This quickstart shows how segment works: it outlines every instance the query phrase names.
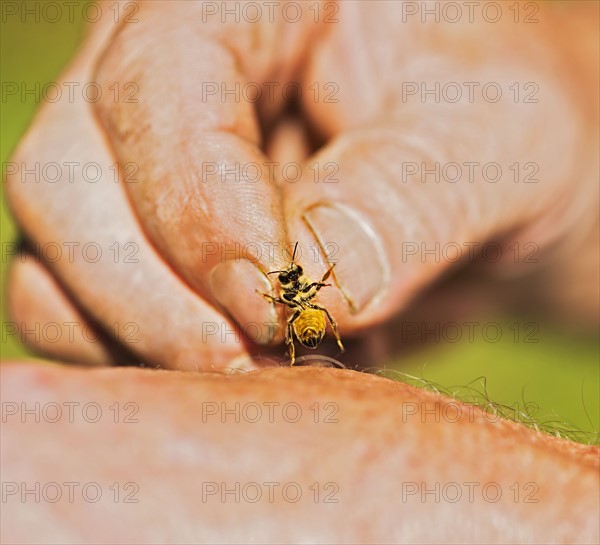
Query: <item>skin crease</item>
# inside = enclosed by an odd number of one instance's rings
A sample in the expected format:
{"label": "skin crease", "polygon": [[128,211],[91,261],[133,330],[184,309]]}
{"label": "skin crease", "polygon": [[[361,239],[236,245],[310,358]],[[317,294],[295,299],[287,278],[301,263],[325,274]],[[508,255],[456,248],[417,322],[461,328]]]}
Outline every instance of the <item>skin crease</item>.
{"label": "skin crease", "polygon": [[[4,483],[95,482],[103,489],[103,497],[96,504],[84,501],[78,488],[71,504],[66,493],[57,503],[21,501],[19,495],[9,495],[3,506],[2,540],[7,543],[59,542],[75,543],[598,543],[598,448],[574,444],[529,430],[436,395],[387,379],[350,371],[310,367],[268,369],[231,375],[131,369],[86,369],[53,365],[8,364],[2,366],[2,399],[6,408],[9,403],[77,403],[70,423],[66,410],[56,423],[54,413],[36,424],[32,417],[5,413],[2,429],[2,471]],[[206,483],[222,483],[232,490],[235,483],[260,483],[265,491],[262,501],[252,502],[207,493]],[[115,503],[109,485],[137,483],[136,503]],[[86,422],[80,411],[83,403],[92,401],[100,406],[101,416],[96,423]],[[286,483],[297,483],[304,495],[298,502],[284,501],[281,490]],[[315,503],[313,483],[329,484]],[[220,409],[222,402],[229,411],[239,404],[239,421]],[[270,502],[265,483],[281,483]],[[442,494],[420,496],[424,488],[434,490],[437,482]],[[461,500],[451,502],[457,495],[456,486],[461,486]],[[332,492],[335,504],[321,501]],[[466,483],[475,483],[471,499]],[[122,410],[115,418],[114,402]],[[282,412],[287,403],[297,408]],[[139,409],[134,415],[128,402]],[[494,500],[499,487],[503,496]],[[266,403],[273,407],[271,418]]]}
{"label": "skin crease", "polygon": [[[483,240],[497,232],[542,245],[542,264],[532,268],[511,264],[481,269],[487,292],[502,300],[506,277],[517,279],[508,288],[524,307],[544,308],[573,324],[597,324],[597,185],[598,171],[597,4],[540,5],[539,24],[426,28],[408,23],[401,32],[379,4],[340,3],[340,24],[328,28],[303,22],[285,29],[273,26],[233,31],[217,24],[201,35],[176,4],[142,3],[138,25],[117,28],[107,19],[95,25],[76,59],[63,75],[64,81],[139,82],[139,103],[56,103],[41,109],[13,161],[95,161],[108,173],[115,160],[139,166],[138,184],[88,183],[28,184],[8,175],[6,189],[14,215],[30,239],[41,243],[61,241],[138,244],[137,264],[101,262],[13,263],[9,303],[14,321],[25,323],[74,320],[139,325],[135,344],[128,345],[145,364],[180,370],[98,369],[21,364],[2,365],[2,402],[75,401],[100,403],[106,416],[113,402],[139,404],[139,424],[88,423],[24,424],[15,416],[2,425],[2,481],[102,482],[105,495],[111,483],[138,482],[140,503],[23,503],[11,499],[3,508],[2,541],[30,543],[54,536],[54,542],[365,542],[441,542],[598,543],[598,449],[556,440],[509,423],[402,420],[402,404],[449,401],[383,379],[346,371],[315,369],[269,369],[235,376],[209,373],[227,366],[253,369],[250,343],[201,337],[203,324],[215,322],[234,328],[209,288],[212,263],[199,260],[197,249],[204,241],[296,241],[308,247],[316,241],[299,217],[305,205],[327,200],[355,207],[372,223],[388,253],[391,283],[381,302],[353,315],[337,289],[330,289],[321,300],[340,322],[343,337],[389,319],[444,272],[443,264],[407,266],[399,261],[396,242],[409,226],[414,240]],[[263,179],[245,195],[225,185],[221,192],[198,181],[199,161],[264,161],[270,158],[307,158],[310,148],[292,123],[267,143],[261,142],[256,112],[246,103],[209,110],[198,99],[199,81],[261,80],[281,81],[336,81],[343,93],[338,104],[306,101],[302,113],[329,142],[305,163],[336,161],[343,184],[287,184]],[[543,183],[517,189],[504,185],[436,190],[432,185],[406,184],[400,195],[393,191],[394,161],[487,160],[484,143],[509,162],[537,161],[543,168]],[[537,81],[544,92],[540,104],[497,109],[485,104],[451,107],[401,103],[396,94],[400,80],[446,77],[456,81]],[[264,481],[299,482],[308,498],[312,482],[339,484],[339,504],[201,502],[201,482]],[[297,402],[307,416],[314,401],[339,404],[339,423],[315,425],[309,417],[296,424],[203,423],[200,402]],[[504,494],[500,502],[401,501],[402,482],[498,482]],[[73,343],[36,347],[59,359],[94,365],[120,362],[107,347],[89,346],[78,334]],[[248,308],[244,320],[272,321],[272,310],[253,290],[269,288],[249,283],[233,290]],[[511,484],[539,484],[539,503],[514,502]],[[281,103],[261,105],[257,117],[264,123],[279,116]],[[239,210],[250,212],[241,224],[229,224],[231,196]],[[343,53],[359,37],[371,58]],[[455,306],[448,294],[435,300],[430,315]],[[373,211],[359,207],[385,195],[390,185],[393,197]],[[327,263],[303,263],[311,278],[320,278]],[[426,150],[396,137],[427,134]],[[257,263],[265,271],[285,265],[285,259]],[[352,252],[340,255],[340,263],[351,263]]]}

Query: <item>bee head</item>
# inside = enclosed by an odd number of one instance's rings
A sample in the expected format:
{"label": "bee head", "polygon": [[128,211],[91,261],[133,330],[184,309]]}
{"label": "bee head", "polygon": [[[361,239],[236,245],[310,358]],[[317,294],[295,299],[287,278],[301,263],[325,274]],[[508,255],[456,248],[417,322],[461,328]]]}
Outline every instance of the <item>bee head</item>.
{"label": "bee head", "polygon": [[278,277],[279,282],[283,285],[290,284],[298,280],[303,273],[303,269],[299,265],[293,264],[285,271],[281,271]]}

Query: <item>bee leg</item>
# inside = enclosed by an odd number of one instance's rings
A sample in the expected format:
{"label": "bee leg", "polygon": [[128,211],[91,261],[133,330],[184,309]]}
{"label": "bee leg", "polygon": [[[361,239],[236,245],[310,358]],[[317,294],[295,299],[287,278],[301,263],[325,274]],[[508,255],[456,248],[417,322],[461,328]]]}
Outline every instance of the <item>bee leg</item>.
{"label": "bee leg", "polygon": [[313,282],[302,289],[302,293],[306,293],[310,291],[311,289],[316,287],[316,290],[314,296],[322,287],[331,286],[331,284],[320,282]]}
{"label": "bee leg", "polygon": [[286,332],[285,342],[288,347],[289,354],[291,362],[290,365],[293,366],[295,362],[295,347],[293,337],[293,322],[297,319],[300,314],[300,310],[296,310],[292,316],[289,320],[287,325]]}
{"label": "bee leg", "polygon": [[328,278],[336,264],[334,263],[318,282],[313,282],[307,285],[302,291],[302,293],[307,293],[314,288],[316,288],[314,293],[308,298],[309,301],[315,296],[320,289],[327,286],[331,286],[331,284],[326,284],[325,282]]}
{"label": "bee leg", "polygon": [[295,348],[293,338],[293,333],[291,324],[288,324],[286,334],[286,343],[288,347],[288,351],[290,359],[290,366],[293,366],[295,362]]}
{"label": "bee leg", "polygon": [[333,264],[329,269],[324,275],[319,283],[322,283],[326,281],[329,277],[333,269],[336,265],[337,264]]}
{"label": "bee leg", "polygon": [[257,293],[261,295],[270,302],[273,303],[278,303],[285,304],[289,306],[289,303],[278,297],[274,297],[269,294],[264,293],[257,290],[255,290],[256,292]]}
{"label": "bee leg", "polygon": [[327,280],[336,264],[334,264],[324,275],[319,282],[314,282],[306,286],[302,291],[302,293],[308,293],[312,288],[316,288],[315,293],[308,299],[312,299],[316,294],[322,287],[331,286],[332,284],[325,283],[325,280]]}
{"label": "bee leg", "polygon": [[326,308],[316,304],[312,303],[308,303],[308,306],[311,308],[323,311],[326,315],[328,319],[334,334],[338,346],[343,353],[345,350],[340,337],[337,324],[330,313]]}

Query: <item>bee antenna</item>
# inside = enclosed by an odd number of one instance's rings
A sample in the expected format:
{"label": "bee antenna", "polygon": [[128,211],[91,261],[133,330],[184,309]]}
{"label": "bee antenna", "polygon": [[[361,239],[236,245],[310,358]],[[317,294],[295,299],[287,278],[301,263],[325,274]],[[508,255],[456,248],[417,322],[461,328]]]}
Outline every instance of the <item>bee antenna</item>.
{"label": "bee antenna", "polygon": [[298,242],[296,242],[294,249],[293,255],[292,258],[292,265],[294,262],[296,253],[298,245]]}
{"label": "bee antenna", "polygon": [[279,271],[272,271],[267,273],[268,275],[273,274],[275,274],[284,272],[286,271],[281,271],[277,270]]}

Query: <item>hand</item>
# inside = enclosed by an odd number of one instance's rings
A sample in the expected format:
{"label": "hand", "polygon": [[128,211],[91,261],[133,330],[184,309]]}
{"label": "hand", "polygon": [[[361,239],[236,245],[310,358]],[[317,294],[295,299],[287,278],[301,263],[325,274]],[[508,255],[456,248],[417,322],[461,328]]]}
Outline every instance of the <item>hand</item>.
{"label": "hand", "polygon": [[313,368],[280,368],[232,375],[121,369],[86,370],[55,365],[2,365],[3,426],[2,431],[3,543],[233,543],[253,541],[259,543],[598,543],[598,448],[582,446],[535,432],[451,400],[386,379],[350,371]]}
{"label": "hand", "polygon": [[[204,4],[143,2],[136,16],[138,23],[98,23],[63,79],[69,82],[97,82],[104,91],[98,103],[61,101],[44,107],[14,156],[20,172],[8,175],[7,191],[14,214],[37,249],[56,243],[64,250],[61,259],[17,261],[11,272],[11,307],[16,322],[75,322],[82,331],[91,323],[115,332],[122,345],[135,351],[125,359],[181,369],[251,368],[252,341],[271,341],[272,323],[284,324],[284,316],[254,292],[274,289],[265,273],[287,265],[289,244],[299,240],[305,272],[317,281],[335,259],[335,287],[322,289],[320,300],[338,320],[343,337],[388,319],[450,268],[452,259],[428,258],[424,248],[459,248],[463,255],[491,240],[522,250],[516,264],[507,258],[482,268],[479,275],[502,280],[488,291],[505,300],[505,277],[522,277],[507,290],[522,303],[542,299],[558,313],[583,322],[597,319],[597,208],[597,62],[581,36],[592,35],[597,5],[587,3],[559,19],[556,6],[541,5],[537,25],[519,25],[504,17],[500,23],[423,24],[415,15],[402,24],[402,3],[341,2],[333,24],[306,11],[297,23],[286,22],[280,12],[257,23],[222,23],[220,14],[208,15]],[[278,89],[299,80],[303,93],[300,119],[273,129],[286,104],[282,93],[256,104],[210,91],[272,81]],[[40,343],[38,348],[58,357],[97,364],[124,359],[109,350],[110,343],[91,343],[76,332],[76,342]],[[431,102],[405,83],[460,82],[463,100]],[[33,163],[63,165],[61,178],[53,184],[21,175]],[[505,95],[497,102],[482,98],[480,84],[471,103],[463,82],[496,82]],[[285,162],[302,158],[302,180],[292,183],[266,163],[279,158]],[[535,82],[537,104],[514,98],[513,83]],[[433,181],[424,174],[436,164],[461,166],[460,181],[450,169]],[[308,125],[326,144],[310,157],[309,138],[297,128]],[[100,165],[100,181],[89,183],[95,173],[63,167],[68,163]],[[522,262],[526,244],[532,244],[541,260],[537,266]],[[495,169],[468,171],[471,163],[500,165],[503,177],[494,183]],[[103,252],[98,261],[83,253],[82,248],[91,241]],[[122,92],[118,101],[108,89],[116,84]],[[234,320],[249,337],[234,335]],[[254,179],[256,171],[243,166],[259,164],[262,175]],[[337,103],[322,100],[333,88]],[[237,164],[243,173],[226,176]],[[313,100],[315,81],[322,99]],[[116,184],[114,162],[121,166]],[[523,183],[530,174],[538,183]]]}

